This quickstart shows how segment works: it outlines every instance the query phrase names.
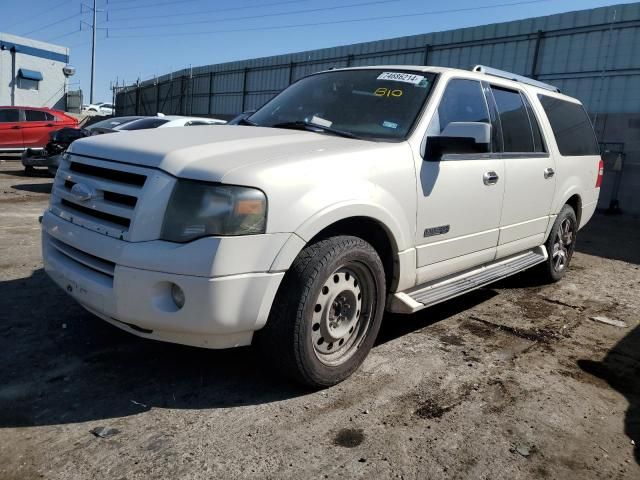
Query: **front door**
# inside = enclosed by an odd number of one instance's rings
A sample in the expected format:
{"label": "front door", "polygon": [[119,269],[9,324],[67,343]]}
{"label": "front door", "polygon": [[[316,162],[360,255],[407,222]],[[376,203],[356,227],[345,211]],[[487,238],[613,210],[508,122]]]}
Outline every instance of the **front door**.
{"label": "front door", "polygon": [[551,207],[556,185],[554,158],[549,153],[541,134],[538,118],[524,92],[491,85],[490,90],[498,113],[501,129],[506,181],[500,226],[500,235],[497,256],[502,257],[541,245],[544,241],[544,234],[548,226]]}
{"label": "front door", "polygon": [[18,150],[23,148],[22,125],[20,121],[18,108],[0,108],[0,151],[7,150]]}
{"label": "front door", "polygon": [[[416,240],[417,251],[418,283],[423,283],[491,261],[495,258],[505,184],[503,160],[495,153],[476,154],[448,154],[440,159],[426,158],[419,160],[418,210]],[[473,80],[453,78],[447,84],[437,110],[428,127],[427,137],[440,136],[450,122],[477,122],[493,124],[481,82]],[[495,133],[495,124],[491,131]]]}

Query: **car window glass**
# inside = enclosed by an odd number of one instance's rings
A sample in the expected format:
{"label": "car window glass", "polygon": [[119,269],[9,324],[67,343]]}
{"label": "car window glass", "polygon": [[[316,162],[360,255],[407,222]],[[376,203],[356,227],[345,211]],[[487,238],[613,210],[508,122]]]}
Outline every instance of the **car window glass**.
{"label": "car window glass", "polygon": [[505,153],[514,152],[534,152],[533,136],[529,119],[523,100],[519,92],[504,89],[493,86],[491,88],[493,93],[500,118],[502,128],[504,151]]}
{"label": "car window glass", "polygon": [[448,84],[435,114],[428,129],[429,136],[439,136],[450,122],[478,122],[489,123],[489,113],[480,82],[474,80],[458,79],[453,79]]}
{"label": "car window glass", "polygon": [[132,121],[120,126],[116,127],[117,130],[130,130],[149,129],[156,128],[170,121],[165,119],[159,118],[153,118],[144,118],[137,120]]}
{"label": "car window glass", "polygon": [[48,112],[43,112],[45,113],[45,117],[47,121],[54,121],[56,120],[55,116]]}
{"label": "car window glass", "polygon": [[0,122],[6,123],[11,122],[18,122],[19,120],[19,114],[17,109],[0,109]]}
{"label": "car window glass", "polygon": [[525,95],[522,95],[529,118],[532,130],[533,135],[534,147],[534,152],[546,152],[546,149],[539,124],[537,118],[529,101]]}
{"label": "car window glass", "polygon": [[560,153],[565,156],[599,155],[599,150],[598,145],[592,125],[588,116],[582,105],[551,97],[544,95],[539,95],[539,98],[551,125]]}
{"label": "car window glass", "polygon": [[405,71],[391,71],[379,69],[363,69],[359,70],[330,71],[306,77],[294,83],[250,116],[248,120],[261,126],[283,128],[313,124],[362,137],[393,141],[405,138],[412,128],[430,92],[434,77],[432,73]]}
{"label": "car window glass", "polygon": [[25,110],[25,115],[26,121],[46,121],[47,119],[45,112],[41,111],[33,110],[27,110],[29,109]]}

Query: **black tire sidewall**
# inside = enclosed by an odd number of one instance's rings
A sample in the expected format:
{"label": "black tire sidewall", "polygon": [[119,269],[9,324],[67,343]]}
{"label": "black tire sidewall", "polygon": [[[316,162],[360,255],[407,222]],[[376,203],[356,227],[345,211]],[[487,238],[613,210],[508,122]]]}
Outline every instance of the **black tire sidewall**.
{"label": "black tire sidewall", "polygon": [[[383,266],[376,252],[369,244],[358,238],[352,237],[336,237],[328,240],[332,243],[342,243],[341,247],[335,255],[317,271],[310,292],[301,300],[302,314],[296,320],[301,322],[295,347],[297,351],[299,360],[313,384],[327,386],[335,384],[350,376],[362,363],[371,349],[378,334],[384,313],[386,286]],[[374,311],[369,327],[356,352],[342,364],[335,366],[329,366],[321,362],[315,354],[311,333],[312,324],[310,320],[318,297],[325,282],[335,271],[351,262],[357,262],[364,266],[370,273],[374,299],[373,304]],[[358,240],[359,244],[354,248],[344,248],[346,239]],[[314,269],[317,262],[311,261],[305,270]],[[324,255],[318,255],[321,259]]]}
{"label": "black tire sidewall", "polygon": [[[546,243],[547,252],[549,257],[545,265],[546,265],[547,274],[552,281],[557,281],[564,277],[569,268],[575,249],[578,228],[576,215],[572,207],[568,205],[564,205],[561,211],[557,217],[552,228]],[[573,226],[574,238],[569,250],[569,256],[567,264],[563,270],[559,272],[555,269],[552,255],[553,253],[553,245],[559,229],[561,225],[566,219],[570,220]]]}

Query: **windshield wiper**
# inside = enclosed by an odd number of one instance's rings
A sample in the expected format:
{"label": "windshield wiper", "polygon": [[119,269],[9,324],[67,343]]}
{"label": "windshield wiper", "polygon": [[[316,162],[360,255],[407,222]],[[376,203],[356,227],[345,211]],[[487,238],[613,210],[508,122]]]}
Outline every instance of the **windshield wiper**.
{"label": "windshield wiper", "polygon": [[349,132],[314,123],[307,122],[303,121],[291,121],[289,122],[284,122],[275,124],[271,126],[272,128],[299,129],[303,130],[312,131],[320,130],[340,136],[354,139],[365,140],[364,138]]}
{"label": "windshield wiper", "polygon": [[238,124],[242,124],[250,126],[259,126],[257,123],[250,120],[249,121],[247,117],[243,118],[241,118],[238,122]]}

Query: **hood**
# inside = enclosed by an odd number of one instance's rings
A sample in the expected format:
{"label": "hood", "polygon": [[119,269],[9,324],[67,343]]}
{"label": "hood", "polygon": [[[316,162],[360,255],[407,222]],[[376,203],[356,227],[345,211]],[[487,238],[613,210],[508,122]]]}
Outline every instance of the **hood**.
{"label": "hood", "polygon": [[355,140],[321,133],[273,128],[218,125],[132,131],[90,137],[74,142],[69,149],[69,153],[157,168],[179,177],[211,181],[222,181],[225,175],[232,171],[258,163],[327,155],[369,149],[375,144],[369,141]]}

